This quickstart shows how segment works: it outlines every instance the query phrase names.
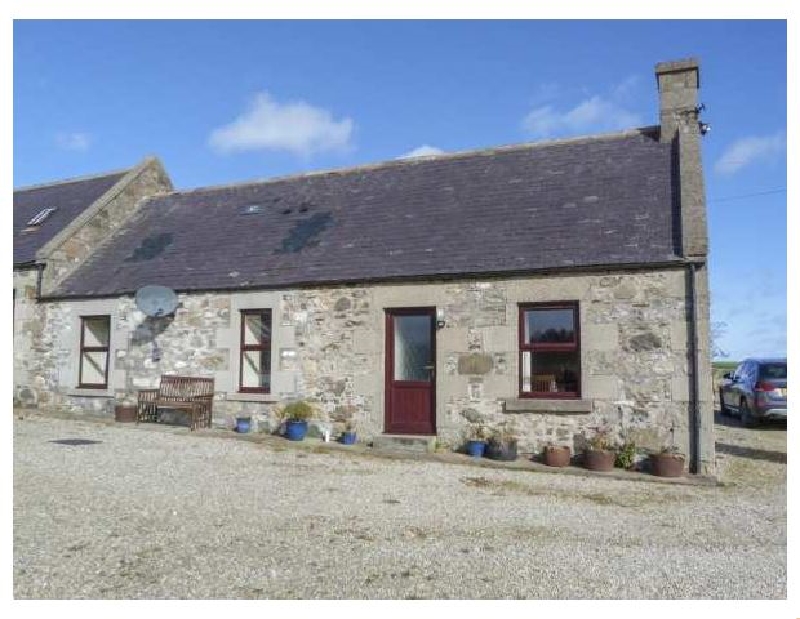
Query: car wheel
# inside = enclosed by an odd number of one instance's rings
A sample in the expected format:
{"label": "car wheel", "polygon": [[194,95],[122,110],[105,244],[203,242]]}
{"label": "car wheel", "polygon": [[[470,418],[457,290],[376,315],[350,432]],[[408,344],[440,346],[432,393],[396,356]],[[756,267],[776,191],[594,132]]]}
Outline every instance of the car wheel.
{"label": "car wheel", "polygon": [[725,405],[724,401],[723,392],[721,388],[719,391],[720,411],[722,416],[729,416],[729,412]]}
{"label": "car wheel", "polygon": [[748,405],[747,400],[743,398],[740,403],[739,410],[739,417],[743,426],[750,428],[756,426],[756,421],[751,412]]}

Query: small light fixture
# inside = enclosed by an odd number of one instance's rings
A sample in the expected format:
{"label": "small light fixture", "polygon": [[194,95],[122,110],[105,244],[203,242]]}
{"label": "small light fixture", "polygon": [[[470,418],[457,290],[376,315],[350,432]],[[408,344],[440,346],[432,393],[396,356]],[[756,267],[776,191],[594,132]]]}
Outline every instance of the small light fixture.
{"label": "small light fixture", "polygon": [[699,128],[701,135],[706,135],[711,129],[711,125],[703,122],[699,122]]}
{"label": "small light fixture", "polygon": [[437,308],[436,313],[436,325],[437,329],[442,329],[446,326],[444,311],[442,308]]}

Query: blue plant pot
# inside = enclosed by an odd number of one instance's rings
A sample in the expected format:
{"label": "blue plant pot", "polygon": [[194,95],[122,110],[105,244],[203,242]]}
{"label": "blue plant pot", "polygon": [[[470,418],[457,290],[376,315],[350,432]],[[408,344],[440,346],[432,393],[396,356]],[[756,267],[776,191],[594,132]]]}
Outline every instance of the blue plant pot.
{"label": "blue plant pot", "polygon": [[344,432],[341,437],[341,443],[345,445],[354,445],[356,442],[356,432]]}
{"label": "blue plant pot", "polygon": [[477,458],[483,457],[486,446],[486,442],[477,440],[468,440],[467,443],[467,451],[470,456]]}
{"label": "blue plant pot", "polygon": [[236,417],[236,422],[234,430],[239,433],[246,433],[250,432],[251,426],[251,419],[248,417]]}
{"label": "blue plant pot", "polygon": [[302,441],[306,436],[308,429],[308,423],[304,420],[301,421],[297,420],[290,420],[286,422],[285,436],[288,440],[297,441]]}

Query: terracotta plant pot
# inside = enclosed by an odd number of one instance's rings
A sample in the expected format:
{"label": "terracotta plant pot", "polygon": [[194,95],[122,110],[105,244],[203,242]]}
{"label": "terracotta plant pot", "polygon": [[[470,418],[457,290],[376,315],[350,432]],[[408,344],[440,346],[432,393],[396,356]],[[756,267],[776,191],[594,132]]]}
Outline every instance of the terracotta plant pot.
{"label": "terracotta plant pot", "polygon": [[685,459],[683,455],[661,453],[650,455],[651,471],[653,475],[663,477],[680,477],[683,475]]}
{"label": "terracotta plant pot", "polygon": [[123,405],[115,405],[115,421],[119,423],[130,423],[137,422],[137,405]]}
{"label": "terracotta plant pot", "polygon": [[609,450],[591,449],[587,449],[584,454],[584,465],[586,469],[594,471],[611,471],[614,467],[615,455],[614,451]]}
{"label": "terracotta plant pot", "polygon": [[554,467],[564,467],[569,466],[571,454],[569,446],[546,446],[544,452],[544,462],[547,466]]}

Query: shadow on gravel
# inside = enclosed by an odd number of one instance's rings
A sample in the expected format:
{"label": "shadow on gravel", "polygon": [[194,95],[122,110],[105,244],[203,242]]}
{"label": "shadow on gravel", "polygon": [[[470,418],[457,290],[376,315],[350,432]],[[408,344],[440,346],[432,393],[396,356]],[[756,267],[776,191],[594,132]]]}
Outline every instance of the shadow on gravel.
{"label": "shadow on gravel", "polygon": [[787,463],[787,454],[782,452],[758,449],[737,445],[727,444],[718,442],[716,445],[716,452],[745,458],[763,460],[778,463]]}
{"label": "shadow on gravel", "polygon": [[[744,428],[740,420],[734,416],[737,413],[732,413],[727,416],[722,415],[718,408],[714,416],[715,425],[737,428]],[[763,421],[755,428],[751,428],[759,431],[781,431],[785,432],[787,429],[787,424],[786,420],[770,420]]]}

